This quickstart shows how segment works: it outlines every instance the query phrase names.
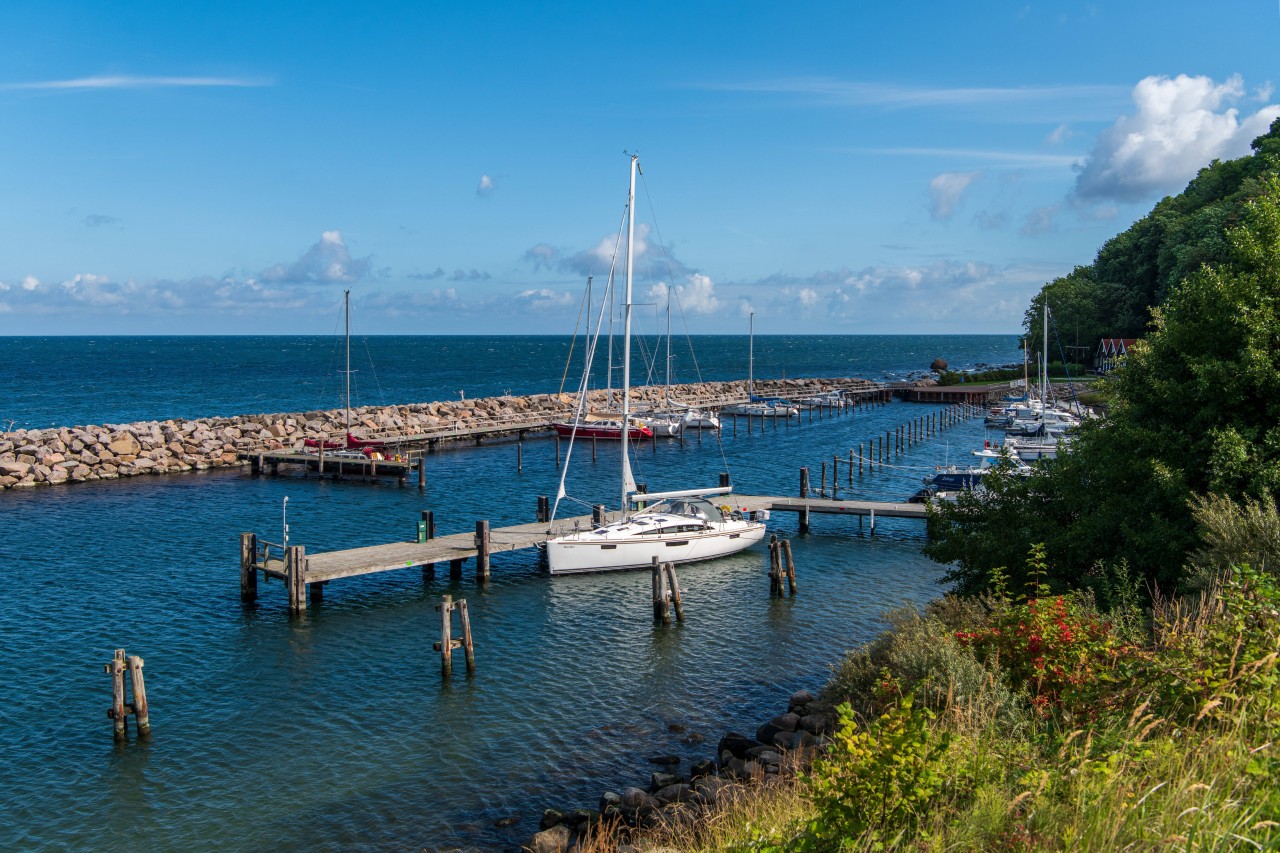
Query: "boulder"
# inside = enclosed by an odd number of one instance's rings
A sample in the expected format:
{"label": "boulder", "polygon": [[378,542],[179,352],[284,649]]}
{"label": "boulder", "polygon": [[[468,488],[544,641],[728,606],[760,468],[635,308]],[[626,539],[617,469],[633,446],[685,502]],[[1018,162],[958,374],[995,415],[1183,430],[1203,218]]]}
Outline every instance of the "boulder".
{"label": "boulder", "polygon": [[553,808],[549,808],[544,810],[540,823],[540,829],[546,830],[559,825],[565,822],[565,814],[560,810]]}
{"label": "boulder", "polygon": [[660,765],[674,766],[679,764],[681,760],[679,756],[675,755],[655,755],[648,758],[649,763]]}
{"label": "boulder", "polygon": [[138,454],[141,450],[141,446],[137,440],[132,434],[126,433],[122,433],[110,442],[107,446],[110,451],[117,456],[134,455]]}
{"label": "boulder", "polygon": [[939,358],[935,358],[930,366],[930,371],[939,372],[946,371],[948,368],[948,363],[945,359]]}
{"label": "boulder", "polygon": [[538,832],[534,835],[526,846],[531,853],[562,853],[569,850],[571,838],[570,829],[564,825],[558,825]]}
{"label": "boulder", "polygon": [[736,758],[746,758],[748,750],[762,745],[760,741],[731,731],[723,737],[719,743],[717,750],[717,756],[727,750],[732,753]]}
{"label": "boulder", "polygon": [[799,715],[790,712],[777,716],[770,721],[770,724],[782,731],[787,731],[792,732],[797,729],[799,721]]}
{"label": "boulder", "polygon": [[795,712],[796,710],[813,702],[815,698],[813,694],[806,690],[801,690],[791,695],[788,705],[789,711]]}
{"label": "boulder", "polygon": [[651,774],[651,782],[649,788],[650,792],[656,792],[661,789],[678,783],[682,781],[681,777],[675,774],[663,772],[655,772]]}
{"label": "boulder", "polygon": [[661,802],[665,804],[689,802],[693,799],[693,789],[689,784],[683,783],[677,783],[664,787],[656,792],[655,797]]}
{"label": "boulder", "polygon": [[829,729],[830,722],[826,716],[819,714],[809,714],[799,718],[799,730],[815,735],[820,735],[826,733]]}

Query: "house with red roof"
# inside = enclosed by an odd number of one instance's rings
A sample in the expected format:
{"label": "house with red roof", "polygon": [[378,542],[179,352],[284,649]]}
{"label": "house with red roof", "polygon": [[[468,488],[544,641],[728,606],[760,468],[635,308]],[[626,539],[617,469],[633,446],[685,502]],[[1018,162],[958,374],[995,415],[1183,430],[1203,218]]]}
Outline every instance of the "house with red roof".
{"label": "house with red roof", "polygon": [[1105,374],[1114,369],[1125,356],[1130,348],[1138,341],[1134,338],[1103,338],[1100,342],[1094,360],[1096,373]]}

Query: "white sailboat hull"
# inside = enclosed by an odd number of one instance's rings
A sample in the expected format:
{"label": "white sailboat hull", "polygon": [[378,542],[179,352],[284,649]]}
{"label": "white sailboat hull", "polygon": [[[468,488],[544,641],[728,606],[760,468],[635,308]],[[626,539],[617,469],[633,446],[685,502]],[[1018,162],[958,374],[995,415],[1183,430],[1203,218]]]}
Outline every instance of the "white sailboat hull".
{"label": "white sailboat hull", "polygon": [[706,532],[651,535],[641,537],[619,536],[602,536],[594,531],[585,531],[551,539],[546,544],[550,573],[554,575],[649,568],[655,557],[661,562],[685,563],[718,558],[739,552],[762,540],[766,531],[764,523],[741,521],[728,521]]}

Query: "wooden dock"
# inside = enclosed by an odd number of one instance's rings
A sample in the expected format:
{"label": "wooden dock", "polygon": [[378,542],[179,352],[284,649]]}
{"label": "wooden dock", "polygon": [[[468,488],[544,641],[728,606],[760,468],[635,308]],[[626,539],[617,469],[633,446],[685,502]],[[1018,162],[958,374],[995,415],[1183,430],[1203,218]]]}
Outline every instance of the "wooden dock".
{"label": "wooden dock", "polygon": [[281,467],[301,468],[304,473],[314,472],[321,477],[330,476],[336,479],[355,477],[366,479],[393,478],[402,484],[416,465],[407,459],[376,459],[360,456],[321,452],[317,453],[289,450],[239,452],[238,459],[249,462],[252,474],[258,475],[268,468],[273,475],[279,474]]}
{"label": "wooden dock", "polygon": [[[488,521],[477,521],[475,530],[436,537],[429,532],[434,523],[425,520],[420,526],[419,541],[404,541],[307,555],[304,545],[284,547],[248,533],[241,534],[241,600],[256,600],[258,574],[283,579],[289,592],[290,612],[305,612],[307,599],[321,600],[324,586],[329,581],[420,566],[425,581],[434,577],[436,564],[449,563],[450,579],[461,580],[464,561],[475,560],[477,579],[484,583],[489,577],[491,555],[537,547],[551,537],[595,525],[593,516],[583,516],[490,529]],[[877,518],[925,519],[926,507],[920,504],[831,499],[729,494],[715,499],[736,509],[798,513],[802,533],[809,530],[811,513],[869,518],[873,535]],[[604,513],[605,520],[616,517],[616,513]]]}

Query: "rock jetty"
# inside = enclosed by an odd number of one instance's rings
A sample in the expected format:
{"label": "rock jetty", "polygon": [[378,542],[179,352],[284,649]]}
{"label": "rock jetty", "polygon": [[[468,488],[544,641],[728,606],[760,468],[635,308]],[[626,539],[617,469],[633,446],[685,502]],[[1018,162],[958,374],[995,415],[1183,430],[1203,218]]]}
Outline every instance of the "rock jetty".
{"label": "rock jetty", "polygon": [[[249,464],[239,458],[242,453],[300,449],[305,439],[342,437],[345,411],[337,410],[138,422],[126,424],[22,429],[0,434],[0,490],[185,472]],[[544,429],[553,421],[571,416],[574,399],[568,395],[539,394],[352,409],[352,432],[368,438],[380,438],[409,450],[451,440],[471,428],[486,426],[516,431]],[[743,382],[714,382],[672,387],[671,396],[684,404],[713,407],[748,396]],[[768,394],[801,396],[835,388],[867,390],[877,386],[863,379],[792,379],[757,383],[757,391]],[[664,390],[660,385],[632,389],[638,403],[661,404]],[[601,410],[608,404],[603,390],[589,394],[591,408]]]}

